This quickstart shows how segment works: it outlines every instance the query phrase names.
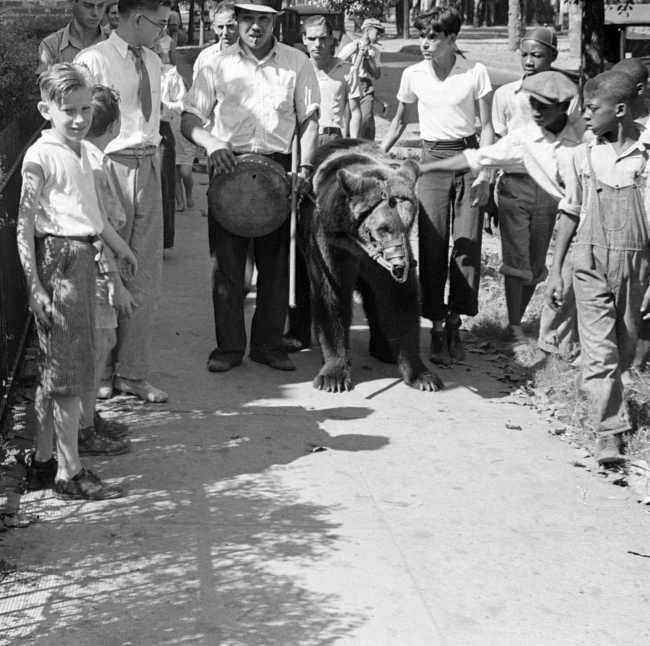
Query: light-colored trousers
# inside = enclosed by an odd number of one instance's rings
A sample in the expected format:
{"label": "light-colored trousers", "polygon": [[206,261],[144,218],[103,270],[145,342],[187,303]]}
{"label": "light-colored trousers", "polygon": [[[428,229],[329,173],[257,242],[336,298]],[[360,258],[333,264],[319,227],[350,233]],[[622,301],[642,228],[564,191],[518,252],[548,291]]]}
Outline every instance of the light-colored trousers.
{"label": "light-colored trousers", "polygon": [[122,201],[126,209],[126,223],[119,233],[135,253],[138,263],[138,271],[131,280],[125,280],[125,285],[135,300],[136,307],[131,317],[119,316],[117,333],[117,343],[114,355],[114,374],[134,380],[147,378],[150,366],[150,348],[153,331],[153,323],[161,286],[163,237],[162,194],[159,157],[157,152],[143,156],[134,154],[130,151],[120,151],[109,155],[122,193]]}

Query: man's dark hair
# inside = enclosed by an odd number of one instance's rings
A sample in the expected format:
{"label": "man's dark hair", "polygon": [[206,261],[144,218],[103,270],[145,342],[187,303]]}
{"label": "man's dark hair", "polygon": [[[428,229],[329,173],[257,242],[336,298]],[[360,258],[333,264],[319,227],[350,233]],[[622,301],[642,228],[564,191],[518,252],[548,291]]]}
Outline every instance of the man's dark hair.
{"label": "man's dark hair", "polygon": [[92,138],[99,137],[105,134],[110,126],[120,118],[119,97],[117,92],[111,88],[103,85],[95,85],[92,89],[92,107],[93,111],[91,125],[87,136]]}
{"label": "man's dark hair", "polygon": [[421,36],[428,36],[433,32],[448,35],[452,34],[456,35],[459,33],[462,23],[462,18],[460,13],[455,8],[435,8],[428,12],[419,15],[414,22],[415,27],[419,31]]}
{"label": "man's dark hair", "polygon": [[327,32],[328,36],[332,36],[333,30],[331,25],[327,19],[324,15],[315,15],[307,18],[303,23],[301,31],[305,35],[307,27],[317,27],[324,26]]}
{"label": "man's dark hair", "polygon": [[161,7],[171,7],[171,0],[118,0],[118,10],[120,14],[127,14],[139,10],[146,10],[155,11]]}
{"label": "man's dark hair", "polygon": [[583,93],[585,97],[594,96],[617,103],[624,103],[631,106],[638,96],[638,89],[634,80],[629,74],[619,71],[613,71],[611,70],[597,75],[597,76],[588,80],[585,84]]}

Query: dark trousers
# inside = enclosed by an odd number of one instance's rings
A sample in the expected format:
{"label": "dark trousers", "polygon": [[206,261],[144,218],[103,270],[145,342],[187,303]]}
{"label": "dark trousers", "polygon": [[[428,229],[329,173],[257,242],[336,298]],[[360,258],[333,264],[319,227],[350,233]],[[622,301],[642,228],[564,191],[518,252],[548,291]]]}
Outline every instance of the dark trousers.
{"label": "dark trousers", "polygon": [[175,154],[175,141],[171,126],[168,121],[160,121],[160,134],[162,138],[160,146],[161,170],[162,203],[163,213],[163,245],[164,249],[172,248],[174,244],[175,232],[175,191],[176,187]]}
{"label": "dark trousers", "polygon": [[[209,216],[208,220],[210,252],[214,262],[212,276],[212,292],[217,345],[220,352],[230,358],[242,358],[246,347],[246,334],[244,316],[245,265],[251,238],[234,235],[222,227],[216,220],[213,206],[209,204]],[[253,239],[255,262],[258,270],[256,307],[251,326],[250,350],[283,351],[282,336],[288,305],[288,277],[289,223],[288,219],[282,226],[269,234]],[[290,155],[272,155],[273,159],[290,170]]]}
{"label": "dark trousers", "polygon": [[[474,316],[478,311],[478,292],[480,275],[482,224],[476,208],[471,205],[470,190],[473,180],[470,172],[437,172],[424,174],[418,181],[417,191],[420,202],[419,222],[419,247],[420,281],[422,301],[422,316],[434,321],[445,319],[449,312]],[[423,142],[422,161],[430,161],[452,157],[462,151],[463,147],[439,147],[429,142]],[[445,304],[445,289],[448,276],[450,284],[448,304]],[[449,237],[453,235],[453,248],[449,259]],[[468,143],[465,147],[476,147],[476,141]]]}

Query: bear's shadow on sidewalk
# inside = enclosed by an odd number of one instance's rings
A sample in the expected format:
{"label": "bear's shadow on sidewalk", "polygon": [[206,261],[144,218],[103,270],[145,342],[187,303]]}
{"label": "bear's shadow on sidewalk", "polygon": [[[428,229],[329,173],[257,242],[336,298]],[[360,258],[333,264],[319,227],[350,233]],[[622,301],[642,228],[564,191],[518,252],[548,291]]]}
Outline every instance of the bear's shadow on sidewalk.
{"label": "bear's shadow on sidewalk", "polygon": [[[224,410],[168,410],[137,406],[131,398],[113,399],[113,408],[132,406],[120,418],[132,425],[133,452],[120,458],[95,459],[88,465],[104,476],[120,478],[128,490],[128,498],[103,503],[65,504],[47,496],[37,504],[44,520],[19,535],[23,556],[34,555],[33,563],[22,557],[20,573],[0,586],[0,608],[6,608],[17,583],[39,586],[38,595],[9,605],[12,610],[0,612],[0,625],[9,618],[12,627],[30,632],[32,644],[181,644],[268,646],[293,644],[334,645],[368,619],[361,611],[345,609],[337,594],[309,588],[309,567],[317,569],[319,559],[337,549],[339,525],[330,519],[332,508],[302,498],[298,487],[283,483],[283,466],[302,458],[318,461],[330,451],[374,451],[388,445],[388,437],[350,433],[331,436],[321,425],[331,418],[352,424],[373,412],[365,407],[342,407],[311,411],[302,406],[233,405]],[[325,589],[345,587],[345,582],[334,582]]]}

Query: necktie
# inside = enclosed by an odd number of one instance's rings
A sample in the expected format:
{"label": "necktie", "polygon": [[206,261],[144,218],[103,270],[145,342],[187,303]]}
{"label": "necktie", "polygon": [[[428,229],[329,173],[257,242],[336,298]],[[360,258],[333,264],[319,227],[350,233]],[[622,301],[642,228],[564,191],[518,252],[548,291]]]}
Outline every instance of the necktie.
{"label": "necktie", "polygon": [[134,56],[135,64],[139,79],[138,96],[140,104],[145,120],[148,121],[151,115],[152,109],[152,100],[150,80],[143,58],[142,48],[130,46],[128,48]]}

